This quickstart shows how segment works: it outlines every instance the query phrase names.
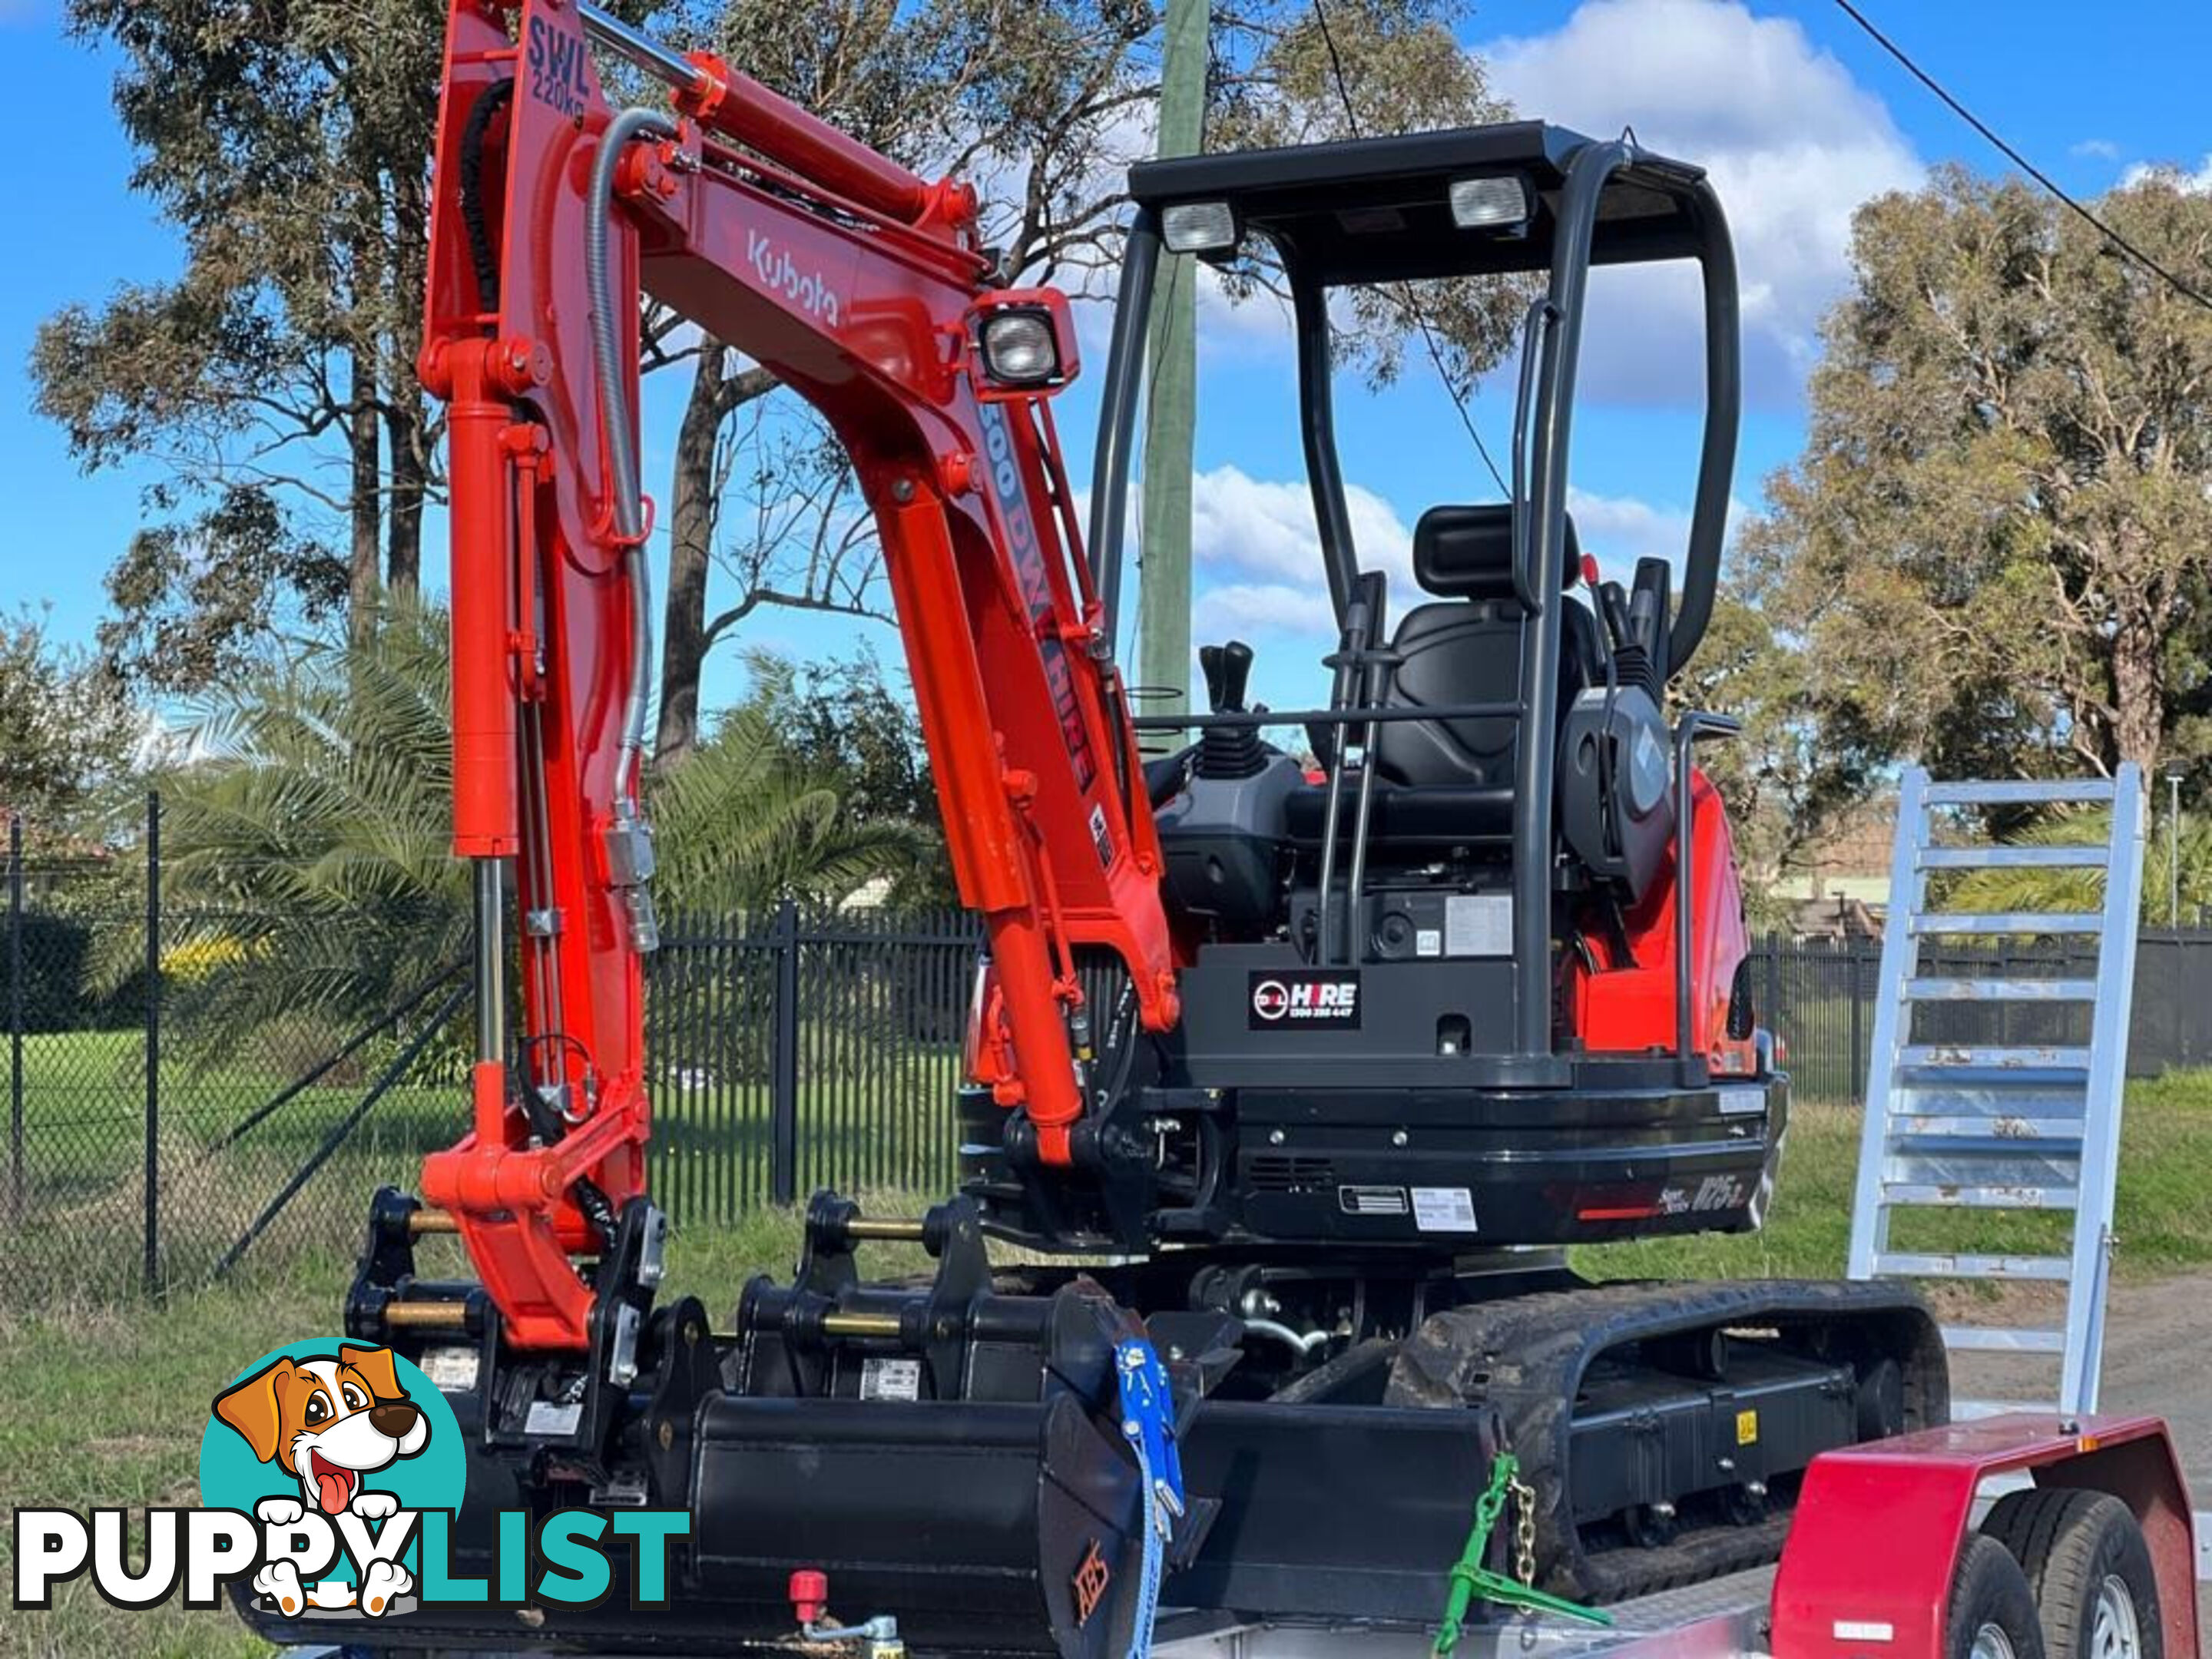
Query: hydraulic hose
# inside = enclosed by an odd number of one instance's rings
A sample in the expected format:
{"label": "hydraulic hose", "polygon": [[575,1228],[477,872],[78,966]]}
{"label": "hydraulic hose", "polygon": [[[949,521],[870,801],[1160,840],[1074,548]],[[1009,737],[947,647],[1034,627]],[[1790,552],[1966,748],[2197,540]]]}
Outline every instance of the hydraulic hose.
{"label": "hydraulic hose", "polygon": [[500,308],[500,277],[496,252],[491,240],[482,189],[483,153],[492,119],[512,101],[514,82],[511,78],[495,81],[472,104],[465,122],[459,159],[459,201],[471,258],[478,289],[479,310],[495,315]]}
{"label": "hydraulic hose", "polygon": [[617,819],[626,825],[641,823],[636,786],[643,759],[646,719],[650,694],[653,647],[650,573],[645,549],[641,485],[631,423],[634,413],[625,401],[620,320],[613,313],[609,265],[611,216],[616,171],[626,145],[638,137],[674,138],[677,131],[662,112],[635,106],[617,113],[603,133],[592,168],[585,252],[593,351],[608,462],[614,529],[625,544],[625,568],[631,585],[631,634],[633,659],[618,752]]}

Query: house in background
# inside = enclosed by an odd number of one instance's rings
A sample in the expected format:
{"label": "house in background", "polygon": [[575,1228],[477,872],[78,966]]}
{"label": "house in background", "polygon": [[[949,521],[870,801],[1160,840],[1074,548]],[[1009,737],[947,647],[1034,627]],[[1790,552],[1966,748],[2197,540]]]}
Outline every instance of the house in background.
{"label": "house in background", "polygon": [[1771,890],[1789,908],[1793,930],[1799,938],[1879,939],[1888,902],[1890,869],[1898,802],[1894,793],[1885,793],[1852,808],[1828,832],[1803,848]]}

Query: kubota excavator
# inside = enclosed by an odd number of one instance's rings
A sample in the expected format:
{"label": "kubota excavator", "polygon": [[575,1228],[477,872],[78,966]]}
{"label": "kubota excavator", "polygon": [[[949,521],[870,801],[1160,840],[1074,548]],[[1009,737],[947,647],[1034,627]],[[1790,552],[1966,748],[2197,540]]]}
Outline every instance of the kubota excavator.
{"label": "kubota excavator", "polygon": [[[1908,1291],[1869,1284],[1585,1285],[1564,1265],[1571,1243],[1759,1225],[1784,1132],[1787,1084],[1748,1000],[1740,896],[1724,809],[1692,752],[1728,722],[1666,703],[1711,615],[1738,418],[1736,284],[1723,209],[1698,167],[1534,122],[1138,166],[1085,538],[1051,419],[1078,353],[1064,296],[1005,284],[963,185],[921,180],[705,54],[677,55],[583,0],[453,0],[438,135],[422,380],[449,406],[456,853],[475,869],[477,1017],[471,1133],[425,1165],[420,1198],[380,1194],[346,1324],[419,1360],[449,1393],[471,1443],[453,1570],[489,1564],[497,1511],[646,1504],[691,1512],[666,1606],[651,1612],[441,1605],[347,1638],[417,1648],[721,1650],[791,1641],[825,1569],[841,1609],[885,1615],[921,1649],[1119,1656],[1162,1605],[1255,1619],[1433,1622],[1478,1493],[1517,1459],[1539,1586],[1597,1602],[1773,1558],[1802,1470],[1820,1451],[1945,1420],[1948,1388],[1936,1329]],[[669,1228],[645,1191],[642,957],[655,945],[652,841],[640,799],[652,639],[637,444],[639,302],[647,294],[750,356],[819,410],[850,453],[878,529],[960,894],[985,927],[961,1102],[963,1193],[913,1221],[817,1196],[794,1282],[754,1281],[719,1326],[696,1299],[657,1305]],[[1194,742],[1147,760],[1112,648],[1146,317],[1162,264],[1266,252],[1293,298],[1304,453],[1339,644],[1325,708],[1248,707],[1249,649],[1207,648],[1208,713],[1162,718]],[[1489,276],[1529,282],[1508,501],[1430,507],[1413,538],[1417,595],[1392,596],[1354,545],[1333,429],[1328,300],[1346,287]],[[1706,416],[1680,598],[1663,560],[1601,584],[1565,510],[1577,364],[1590,268],[1681,259],[1703,273]],[[919,1240],[938,1264],[927,1285],[868,1283],[855,1254],[880,1238]],[[672,88],[672,109],[610,109],[595,50]],[[458,1231],[474,1279],[418,1274],[417,1237]],[[988,1239],[1024,1246],[1020,1267],[993,1268]],[[1311,762],[1265,737],[1303,723]],[[250,1607],[279,1638],[310,1632]]]}

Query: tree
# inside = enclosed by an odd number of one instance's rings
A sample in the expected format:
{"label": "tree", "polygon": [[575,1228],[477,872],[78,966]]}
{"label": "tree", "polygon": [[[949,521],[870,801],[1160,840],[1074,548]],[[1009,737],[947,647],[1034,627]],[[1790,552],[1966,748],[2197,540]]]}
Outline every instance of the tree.
{"label": "tree", "polygon": [[[192,1016],[178,1025],[229,1039],[279,1019],[317,1018],[340,1029],[378,1016],[444,963],[463,960],[470,937],[469,871],[450,852],[449,630],[441,611],[399,600],[362,641],[311,645],[293,662],[267,662],[214,695],[191,740],[192,758],[161,779],[165,818],[164,891],[175,915],[170,947],[224,965],[191,985]],[[684,774],[651,796],[662,863],[655,896],[667,908],[752,905],[787,894],[831,899],[910,863],[917,841],[910,827],[860,823],[842,810],[836,791],[793,759],[766,719],[741,712],[726,722]],[[109,975],[129,972],[131,946],[119,941]]]}
{"label": "tree", "polygon": [[[1857,289],[1826,319],[1825,360],[1810,381],[1811,430],[1802,459],[1769,481],[1770,511],[1743,538],[1756,594],[1771,624],[1800,655],[1825,754],[1836,764],[1875,764],[1912,754],[1948,775],[1996,775],[2155,764],[2185,723],[2212,711],[2208,585],[2212,571],[2212,314],[2112,249],[2096,231],[2018,180],[1983,180],[1954,167],[1917,193],[1888,195],[1860,210],[1853,238]],[[2098,210],[2124,235],[2198,289],[2212,288],[2212,198],[2155,176],[2106,196]]]}
{"label": "tree", "polygon": [[763,718],[796,764],[835,786],[845,810],[858,824],[896,824],[910,831],[907,865],[896,874],[890,902],[905,908],[957,904],[957,893],[941,834],[939,804],[911,693],[890,684],[874,653],[864,644],[846,659],[797,665],[763,651],[746,654],[750,686],[742,706]]}
{"label": "tree", "polygon": [[[984,236],[1013,282],[1058,283],[1094,297],[1118,259],[1127,163],[1146,153],[1158,83],[1159,13],[1150,0],[1051,0],[1011,9],[994,0],[931,0],[908,9],[857,0],[773,7],[741,0],[721,14],[714,46],[775,88],[928,176],[948,173],[977,181],[985,204]],[[852,498],[850,472],[823,428],[778,398],[765,415],[753,406],[775,389],[773,379],[711,337],[699,343],[671,483],[672,565],[665,609],[656,760],[670,770],[696,741],[699,678],[708,653],[763,605],[878,618],[887,615],[872,525]],[[1218,0],[1211,19],[1212,147],[1224,149],[1501,119],[1505,111],[1451,33],[1459,0],[1333,0],[1326,19],[1305,0]],[[1510,284],[1424,284],[1360,297],[1340,344],[1378,380],[1398,373],[1406,339],[1419,331],[1459,393],[1510,345],[1522,302]],[[766,440],[779,459],[755,477],[749,511],[726,538],[719,520],[734,443]],[[717,610],[708,600],[716,569],[735,581],[737,597]],[[1248,295],[1268,277],[1256,264],[1232,280],[1231,294]]]}
{"label": "tree", "polygon": [[165,690],[210,684],[281,627],[346,611],[357,635],[373,623],[380,586],[410,595],[419,581],[422,513],[441,483],[434,456],[438,429],[414,376],[426,253],[428,173],[446,8],[436,0],[392,0],[371,7],[331,0],[266,0],[215,8],[197,0],[70,0],[71,32],[120,51],[114,107],[139,159],[131,181],[181,234],[184,267],[174,280],[124,288],[103,304],[65,306],[40,329],[31,362],[38,407],[64,427],[72,452],[88,470],[150,459],[164,470],[147,503],[165,521],[135,539],[108,580],[117,613],[104,635],[125,665]]}
{"label": "tree", "polygon": [[[2049,868],[1983,868],[1955,873],[1942,895],[1944,909],[2008,914],[2042,912],[2097,912],[2103,907],[2106,876],[2102,870],[2072,866]],[[2145,926],[2165,927],[2172,908],[2177,910],[2184,926],[2193,926],[2212,908],[2212,821],[2201,814],[2186,814],[2171,837],[2162,818],[2146,838],[2139,919]],[[2106,844],[2111,839],[2111,811],[2104,806],[2050,810],[2003,841],[2011,846],[2076,848]],[[2172,880],[2178,850],[2179,882]]]}
{"label": "tree", "polygon": [[1874,786],[1879,775],[1863,737],[1838,741],[1850,728],[1852,708],[1831,705],[1809,658],[1778,635],[1771,621],[1746,598],[1737,582],[1723,580],[1699,653],[1671,688],[1679,705],[1733,715],[1743,723],[1739,736],[1702,746],[1698,761],[1727,801],[1735,848],[1748,897],[1756,906],[1798,866],[1802,860]]}
{"label": "tree", "polygon": [[100,784],[126,768],[143,728],[143,718],[120,681],[100,659],[49,639],[45,615],[27,609],[0,621],[0,816],[15,812],[39,823],[66,822],[88,807]]}

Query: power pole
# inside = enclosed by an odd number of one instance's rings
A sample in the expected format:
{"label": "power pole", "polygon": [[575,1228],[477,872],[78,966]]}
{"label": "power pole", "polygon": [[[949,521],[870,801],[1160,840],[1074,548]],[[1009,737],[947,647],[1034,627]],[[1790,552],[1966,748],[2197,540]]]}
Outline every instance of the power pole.
{"label": "power pole", "polygon": [[[1191,647],[1191,502],[1195,395],[1194,267],[1190,256],[1165,255],[1150,324],[1139,552],[1138,684],[1152,690],[1139,713],[1181,712],[1188,707]],[[1162,157],[1194,154],[1200,149],[1208,46],[1208,0],[1166,0],[1158,151]],[[1180,746],[1188,733],[1146,733],[1147,751],[1164,752]]]}

